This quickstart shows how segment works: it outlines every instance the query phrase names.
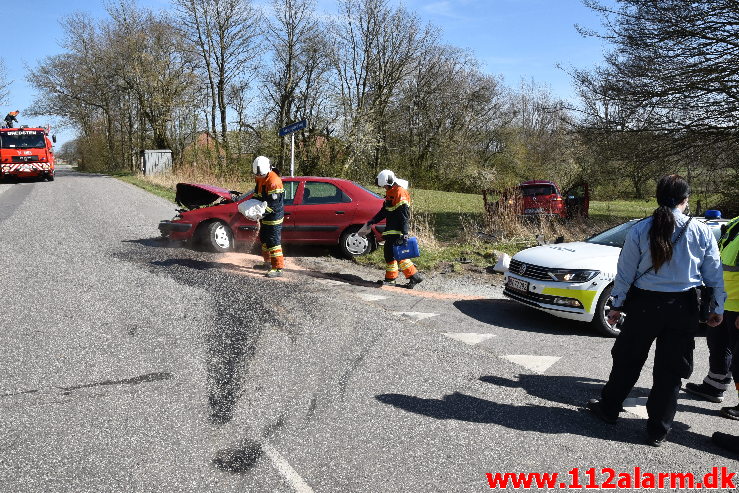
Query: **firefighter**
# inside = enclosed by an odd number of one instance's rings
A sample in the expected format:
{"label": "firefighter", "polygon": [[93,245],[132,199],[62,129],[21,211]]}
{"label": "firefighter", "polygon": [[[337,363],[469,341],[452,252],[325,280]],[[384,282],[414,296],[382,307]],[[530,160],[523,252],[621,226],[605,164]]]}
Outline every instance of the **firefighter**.
{"label": "firefighter", "polygon": [[377,186],[384,188],[386,192],[383,206],[373,218],[360,229],[360,234],[367,234],[370,230],[370,226],[386,218],[386,228],[383,233],[384,241],[384,256],[386,264],[386,270],[384,280],[380,281],[383,285],[394,286],[401,270],[409,282],[406,287],[411,289],[423,280],[423,277],[410,259],[405,259],[398,262],[394,255],[393,246],[402,244],[407,240],[410,212],[410,197],[408,191],[402,185],[407,186],[407,183],[396,178],[394,173],[389,170],[383,170],[377,176],[376,180]]}
{"label": "firefighter", "polygon": [[266,202],[266,213],[260,220],[259,235],[264,263],[253,266],[259,269],[268,269],[266,276],[270,278],[281,277],[284,266],[284,259],[281,244],[281,234],[284,212],[284,190],[282,181],[279,175],[271,168],[269,159],[264,156],[258,156],[253,163],[253,171],[256,183],[253,198]]}
{"label": "firefighter", "polygon": [[13,126],[13,122],[18,122],[17,118],[16,118],[19,113],[19,110],[15,110],[8,113],[4,119],[7,128],[12,128]]}

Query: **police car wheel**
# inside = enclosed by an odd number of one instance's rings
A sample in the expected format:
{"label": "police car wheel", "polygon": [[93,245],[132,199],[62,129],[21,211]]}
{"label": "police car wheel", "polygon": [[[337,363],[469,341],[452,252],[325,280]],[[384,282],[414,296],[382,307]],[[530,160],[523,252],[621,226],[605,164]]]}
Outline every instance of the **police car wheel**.
{"label": "police car wheel", "polygon": [[233,236],[229,227],[225,224],[219,221],[215,221],[207,224],[201,228],[201,243],[210,251],[218,253],[226,252],[231,250],[233,246]]}
{"label": "police car wheel", "polygon": [[597,304],[593,320],[591,323],[593,327],[602,335],[609,337],[617,337],[621,330],[621,323],[619,322],[611,327],[607,320],[607,314],[610,310],[612,301],[611,292],[614,285],[610,285],[603,291]]}
{"label": "police car wheel", "polygon": [[375,247],[373,239],[368,235],[367,237],[363,237],[357,234],[357,231],[361,228],[358,226],[353,226],[346,229],[341,235],[339,243],[339,249],[343,257],[351,259],[358,256],[365,255],[372,252]]}

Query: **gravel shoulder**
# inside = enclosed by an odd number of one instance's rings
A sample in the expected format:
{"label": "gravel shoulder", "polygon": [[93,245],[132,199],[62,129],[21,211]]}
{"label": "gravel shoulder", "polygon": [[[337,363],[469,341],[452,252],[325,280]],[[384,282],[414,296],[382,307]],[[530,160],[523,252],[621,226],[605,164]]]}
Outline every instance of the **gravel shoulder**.
{"label": "gravel shoulder", "polygon": [[[425,278],[422,284],[417,287],[418,290],[485,298],[503,298],[503,275],[492,272],[492,265],[486,269],[475,267],[470,267],[461,272],[446,272],[442,271],[428,272],[422,272]],[[296,256],[291,259],[305,268],[338,278],[357,277],[364,281],[374,282],[383,279],[384,272],[376,267],[363,265],[349,260],[328,256]],[[406,284],[402,274],[400,284]]]}

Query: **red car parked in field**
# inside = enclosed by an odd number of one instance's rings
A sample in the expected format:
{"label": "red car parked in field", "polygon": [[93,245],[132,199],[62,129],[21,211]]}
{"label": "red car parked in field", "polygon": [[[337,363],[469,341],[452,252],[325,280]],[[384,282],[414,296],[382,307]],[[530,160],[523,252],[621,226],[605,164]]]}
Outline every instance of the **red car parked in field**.
{"label": "red car parked in field", "polygon": [[[285,214],[282,232],[282,245],[297,244],[336,245],[347,258],[366,254],[374,250],[382,239],[381,233],[384,229],[384,221],[372,227],[372,234],[365,238],[356,234],[359,228],[376,214],[384,204],[380,196],[349,180],[320,177],[282,177],[285,190]],[[258,224],[245,218],[238,210],[238,204],[250,198],[253,191],[242,194],[211,185],[178,183],[175,201],[184,209],[177,209],[178,215],[173,219],[160,222],[159,229],[163,236],[175,240],[183,240],[200,243],[213,252],[224,252],[232,249],[237,242],[257,242]]]}
{"label": "red car parked in field", "polygon": [[[580,216],[587,217],[589,208],[589,192],[587,184],[581,183],[570,188],[564,194],[560,193],[560,189],[555,182],[543,180],[533,180],[520,183],[515,189],[509,189],[497,194],[494,190],[483,190],[483,194],[486,210],[493,212],[502,207],[512,209],[517,214],[528,216],[556,216],[564,219]],[[496,202],[490,202],[491,197],[499,197]]]}

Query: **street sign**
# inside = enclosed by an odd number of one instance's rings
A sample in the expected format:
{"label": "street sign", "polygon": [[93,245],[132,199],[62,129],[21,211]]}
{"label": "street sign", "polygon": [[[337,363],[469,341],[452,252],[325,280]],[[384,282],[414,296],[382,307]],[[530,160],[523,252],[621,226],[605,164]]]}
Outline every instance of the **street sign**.
{"label": "street sign", "polygon": [[292,133],[302,129],[306,128],[307,124],[307,120],[301,120],[303,121],[296,122],[292,124],[282,128],[279,131],[279,136],[285,136]]}

